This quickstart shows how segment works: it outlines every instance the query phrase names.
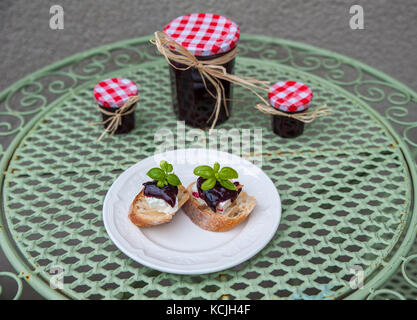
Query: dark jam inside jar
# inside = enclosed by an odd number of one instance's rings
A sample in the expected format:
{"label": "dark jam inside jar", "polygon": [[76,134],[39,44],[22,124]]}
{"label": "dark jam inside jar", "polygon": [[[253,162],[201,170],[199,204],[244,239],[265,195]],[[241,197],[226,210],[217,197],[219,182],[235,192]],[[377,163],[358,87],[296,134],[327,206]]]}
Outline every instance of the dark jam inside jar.
{"label": "dark jam inside jar", "polygon": [[[198,196],[206,202],[208,206],[212,211],[217,212],[217,206],[222,202],[226,201],[230,199],[231,202],[235,201],[242,189],[242,188],[235,190],[229,190],[225,188],[217,181],[216,184],[212,189],[206,190],[202,190],[201,187],[202,183],[206,180],[200,176],[197,180],[197,184]],[[234,182],[235,186],[239,186],[239,182]]]}
{"label": "dark jam inside jar", "polygon": [[[174,111],[180,121],[184,121],[188,125],[199,128],[203,128],[210,127],[213,121],[214,115],[208,123],[208,121],[214,110],[216,99],[210,95],[207,89],[215,96],[216,91],[213,85],[209,80],[205,79],[207,90],[199,71],[195,68],[191,68],[185,71],[176,69],[170,66],[171,91]],[[220,80],[224,88],[227,107],[230,116],[231,108],[231,102],[232,90],[231,83],[224,80]],[[222,103],[219,115],[216,124],[221,124],[227,120],[228,116],[224,107],[222,98]],[[228,73],[232,74],[234,66],[234,59],[222,65]],[[198,60],[210,60],[220,57],[226,53],[204,57],[197,57]],[[183,68],[187,66],[171,61],[176,67]]]}
{"label": "dark jam inside jar", "polygon": [[273,129],[273,131],[280,136],[284,138],[294,138],[302,134],[304,129],[304,123],[300,121],[293,118],[287,117],[285,116],[275,115],[274,114],[272,123]]}
{"label": "dark jam inside jar", "polygon": [[[132,113],[122,116],[121,121],[122,119],[121,125],[116,129],[115,134],[122,134],[127,133],[134,129],[135,125],[135,112],[130,112]],[[114,113],[120,108],[113,108],[98,106],[101,107],[99,108],[108,112]],[[102,115],[103,121],[106,121],[110,116],[103,113],[101,113]],[[137,103],[134,103],[128,110],[135,108]],[[104,124],[104,128],[107,128],[111,121],[108,122]]]}
{"label": "dark jam inside jar", "polygon": [[157,186],[157,182],[155,181],[149,181],[151,182],[146,182],[142,184],[145,186],[144,191],[144,195],[148,197],[152,197],[164,200],[165,201],[172,207],[176,206],[175,205],[178,192],[178,188],[177,186],[167,185],[161,188]]}

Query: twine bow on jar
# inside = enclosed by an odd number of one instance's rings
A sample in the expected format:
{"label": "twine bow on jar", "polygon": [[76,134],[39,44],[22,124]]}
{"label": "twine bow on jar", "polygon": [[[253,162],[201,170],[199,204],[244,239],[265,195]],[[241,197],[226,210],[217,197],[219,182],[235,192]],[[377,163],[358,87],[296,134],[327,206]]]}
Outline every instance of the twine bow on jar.
{"label": "twine bow on jar", "polygon": [[256,108],[263,113],[267,114],[284,116],[286,117],[293,118],[300,121],[305,123],[309,123],[313,122],[316,118],[329,115],[331,112],[331,110],[327,108],[326,104],[314,108],[314,110],[307,110],[303,112],[297,113],[288,113],[280,111],[268,105],[260,104],[256,104]]}
{"label": "twine bow on jar", "polygon": [[139,95],[135,95],[130,97],[124,104],[123,106],[119,108],[114,112],[112,112],[105,110],[98,105],[97,106],[100,112],[110,117],[105,120],[100,122],[95,122],[87,124],[89,125],[105,125],[105,129],[97,140],[98,142],[103,138],[106,133],[113,135],[122,123],[122,117],[132,113],[135,111],[136,107],[131,108],[139,99]]}
{"label": "twine bow on jar", "polygon": [[[237,46],[233,49],[221,56],[210,60],[199,60],[185,48],[177,42],[172,39],[163,32],[157,31],[154,38],[150,40],[156,46],[158,50],[165,58],[170,66],[178,70],[184,71],[192,68],[196,68],[200,74],[204,85],[207,91],[216,101],[213,112],[207,122],[208,122],[214,117],[209,133],[215,126],[220,112],[222,101],[227,115],[228,115],[225,92],[222,82],[219,80],[225,80],[249,90],[266,103],[266,100],[258,93],[253,89],[258,89],[267,91],[269,82],[246,77],[241,77],[227,73],[226,69],[222,65],[234,59],[237,55]],[[206,79],[215,87],[216,93],[215,95],[208,89]],[[180,67],[173,64],[173,61],[186,67]]]}

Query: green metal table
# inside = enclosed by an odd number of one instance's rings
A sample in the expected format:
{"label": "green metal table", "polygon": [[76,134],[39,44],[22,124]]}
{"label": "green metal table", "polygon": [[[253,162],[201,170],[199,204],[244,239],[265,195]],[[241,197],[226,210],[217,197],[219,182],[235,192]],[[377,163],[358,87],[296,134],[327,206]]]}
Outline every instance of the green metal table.
{"label": "green metal table", "polygon": [[[273,180],[281,196],[283,211],[280,226],[273,240],[255,257],[231,269],[206,275],[173,275],[150,269],[131,260],[118,250],[107,236],[102,221],[102,203],[108,188],[122,171],[155,152],[154,135],[160,128],[170,129],[176,134],[177,122],[171,106],[168,66],[146,37],[119,42],[81,53],[51,65],[22,79],[0,94],[1,190],[0,242],[3,251],[17,272],[0,272],[0,277],[12,277],[18,284],[17,299],[22,292],[22,281],[26,281],[45,298],[64,299],[356,299],[388,298],[414,299],[417,295],[416,199],[417,122],[408,113],[416,110],[417,94],[392,78],[359,62],[331,52],[295,42],[259,36],[243,35],[239,44],[239,55],[236,61],[236,74],[256,77],[263,80],[295,79],[307,84],[313,89],[315,105],[326,103],[333,111],[331,115],[307,125],[303,135],[295,139],[286,140],[272,134],[271,117],[255,110],[256,97],[238,87],[234,88],[232,117],[218,129],[239,128],[250,134],[262,128],[262,150],[260,156],[255,146],[240,151],[243,157],[250,159],[261,156],[263,169]],[[86,124],[100,119],[92,95],[92,88],[98,81],[111,76],[126,76],[138,83],[140,98],[135,130],[128,135],[109,137],[100,142],[95,141],[103,128]],[[51,288],[50,281],[57,278],[56,268],[62,269],[63,287]],[[363,270],[363,286],[357,289],[349,284]],[[231,142],[222,149],[232,151]]]}

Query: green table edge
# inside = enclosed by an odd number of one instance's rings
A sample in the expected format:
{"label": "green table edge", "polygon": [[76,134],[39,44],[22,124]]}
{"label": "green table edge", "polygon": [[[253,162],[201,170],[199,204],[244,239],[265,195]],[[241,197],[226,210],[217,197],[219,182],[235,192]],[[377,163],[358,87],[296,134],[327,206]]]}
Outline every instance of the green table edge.
{"label": "green table edge", "polygon": [[[388,268],[387,272],[375,276],[361,288],[349,295],[345,299],[362,299],[371,294],[380,287],[390,278],[404,260],[412,245],[416,236],[415,229],[417,225],[416,209],[414,204],[414,210],[405,236],[400,246],[384,268]],[[18,278],[23,278],[42,296],[49,299],[65,299],[66,295],[58,290],[53,290],[29,268],[19,255],[13,248],[13,244],[5,231],[3,229],[0,233],[0,245],[6,257],[17,272]],[[334,57],[348,63],[353,62],[364,70],[394,84],[411,95],[417,98],[417,93],[404,84],[382,72],[359,61],[328,50],[290,40],[257,35],[242,34],[241,40],[253,40],[286,45],[300,49],[309,49],[325,56]],[[8,92],[20,87],[21,84],[35,78],[43,73],[65,65],[73,61],[88,57],[103,50],[111,49],[149,40],[152,36],[145,36],[108,44],[79,53],[58,61],[24,77],[5,89],[0,94],[0,100],[6,96]],[[412,166],[407,168],[410,172],[414,201],[417,196],[417,176],[416,165],[407,146],[387,121],[376,111],[366,103],[338,85],[333,85],[340,90],[344,91],[355,100],[360,100],[366,107],[372,116],[382,123],[399,144],[406,162]],[[11,158],[24,137],[43,116],[64,98],[67,94],[55,100],[50,104],[40,108],[40,113],[31,119],[14,138],[6,150],[0,163],[1,172],[6,172],[9,160]],[[0,184],[3,189],[4,173],[0,179]],[[0,218],[0,227],[4,224],[1,212]],[[21,292],[21,284],[18,283],[18,296]],[[322,79],[318,75],[308,74],[310,75]],[[94,78],[87,81],[87,83],[94,80]]]}

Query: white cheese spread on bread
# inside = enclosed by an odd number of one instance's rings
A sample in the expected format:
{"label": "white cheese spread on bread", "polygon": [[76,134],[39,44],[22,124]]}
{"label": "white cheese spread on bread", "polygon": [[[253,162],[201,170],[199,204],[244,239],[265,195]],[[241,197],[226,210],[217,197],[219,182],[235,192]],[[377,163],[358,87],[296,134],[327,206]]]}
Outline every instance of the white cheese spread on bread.
{"label": "white cheese spread on bread", "polygon": [[178,196],[176,199],[174,207],[171,207],[165,200],[153,197],[148,197],[146,196],[145,198],[147,202],[150,209],[153,209],[160,212],[164,212],[166,214],[171,215],[178,211]]}

